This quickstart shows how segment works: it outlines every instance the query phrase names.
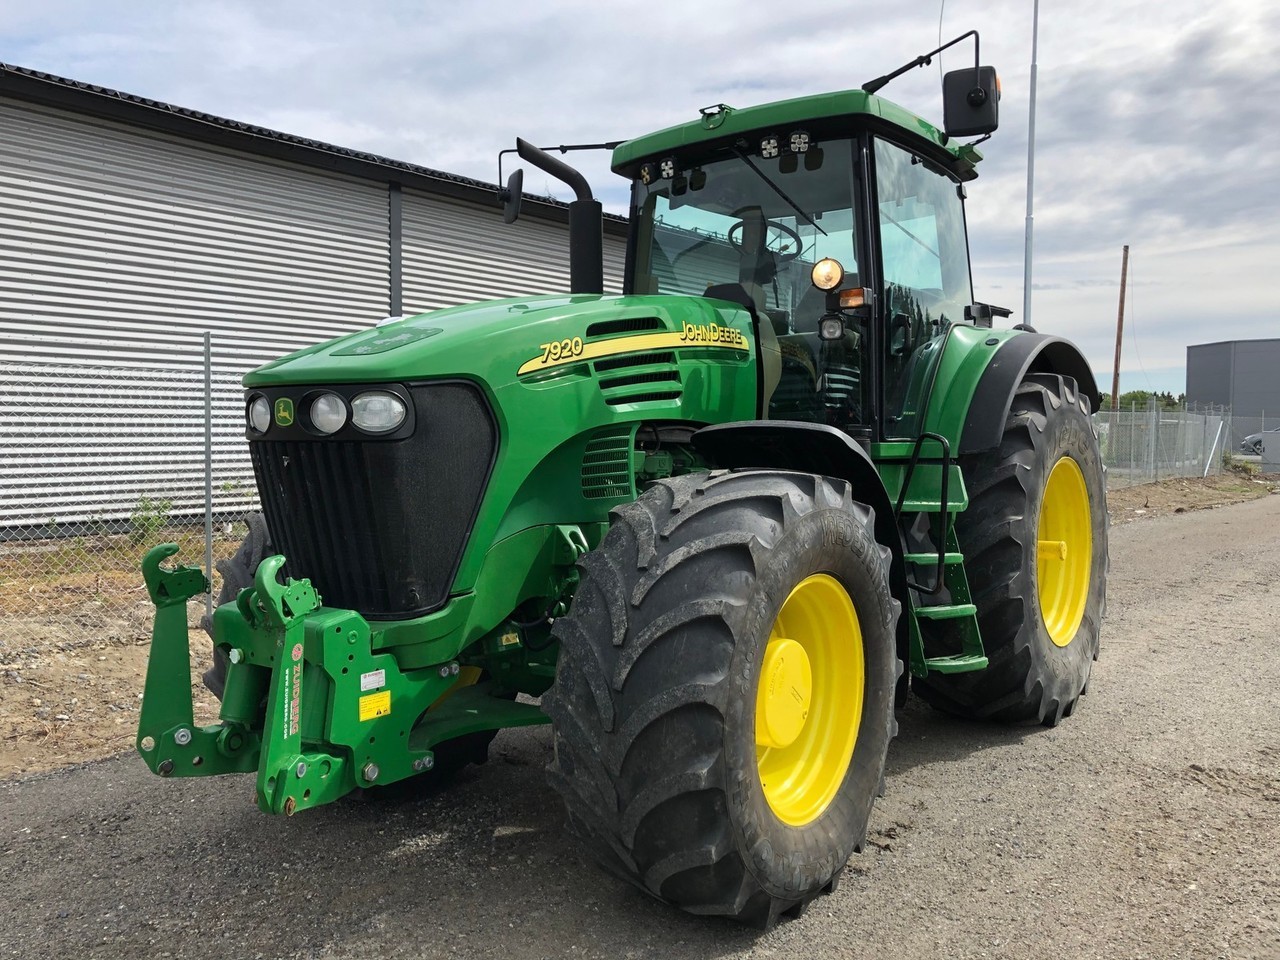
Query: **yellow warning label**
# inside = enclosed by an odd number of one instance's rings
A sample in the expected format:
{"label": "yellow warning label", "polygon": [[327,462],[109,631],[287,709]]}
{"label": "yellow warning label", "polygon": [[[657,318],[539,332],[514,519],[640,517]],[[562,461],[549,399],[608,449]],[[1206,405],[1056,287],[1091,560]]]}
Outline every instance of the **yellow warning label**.
{"label": "yellow warning label", "polygon": [[384,690],[376,693],[360,697],[359,702],[359,720],[363,722],[391,714],[391,694],[389,690]]}

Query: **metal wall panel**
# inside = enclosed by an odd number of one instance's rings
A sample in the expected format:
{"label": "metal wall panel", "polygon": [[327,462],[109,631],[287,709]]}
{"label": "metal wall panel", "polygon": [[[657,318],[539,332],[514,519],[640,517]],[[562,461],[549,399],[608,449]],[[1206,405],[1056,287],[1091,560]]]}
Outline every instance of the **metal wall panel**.
{"label": "metal wall panel", "polygon": [[0,369],[0,528],[127,518],[142,497],[172,500],[174,515],[198,508],[203,495],[203,331],[213,331],[214,468],[220,509],[244,503],[253,483],[242,433],[240,376],[256,365],[305,345],[368,326],[385,314],[389,303],[386,184],[333,175],[28,104],[0,101]]}
{"label": "metal wall panel", "polygon": [[11,101],[0,103],[0,270],[0,359],[47,357],[116,364],[185,365],[189,346],[207,328],[218,332],[220,361],[247,367],[287,350],[361,327],[384,315],[388,301],[386,185],[316,171]]}
{"label": "metal wall panel", "polygon": [[[33,536],[77,524],[125,520],[143,497],[172,501],[174,516],[197,512],[203,499],[203,332],[212,330],[214,490],[218,510],[241,509],[252,497],[252,473],[243,439],[241,376],[249,369],[297,348],[368,326],[388,312],[391,299],[387,185],[0,97],[0,379],[0,534]],[[403,313],[491,297],[567,290],[567,227],[528,215],[509,228],[493,209],[405,189],[403,208]],[[625,242],[605,236],[605,290],[620,293]]]}
{"label": "metal wall panel", "polygon": [[[567,292],[569,283],[567,227],[524,214],[513,224],[504,224],[497,204],[490,210],[408,189],[403,194],[403,311],[407,315],[480,299]],[[622,239],[606,235],[604,239],[605,292],[621,293],[625,245]]]}
{"label": "metal wall panel", "polygon": [[1233,414],[1244,417],[1268,417],[1274,419],[1280,412],[1280,339],[1257,339],[1233,342],[1232,382],[1230,402]]}
{"label": "metal wall panel", "polygon": [[1229,406],[1232,401],[1232,369],[1233,345],[1231,341],[1187,346],[1186,385],[1186,397],[1188,402],[1199,405]]}

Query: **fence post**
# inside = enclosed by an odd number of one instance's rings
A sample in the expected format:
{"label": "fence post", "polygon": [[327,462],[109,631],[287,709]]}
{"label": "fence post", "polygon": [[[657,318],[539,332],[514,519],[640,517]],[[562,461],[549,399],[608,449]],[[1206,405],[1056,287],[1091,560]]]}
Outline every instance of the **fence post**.
{"label": "fence post", "polygon": [[212,465],[212,416],[211,331],[204,332],[204,425],[205,457],[205,571],[210,585],[205,597],[206,613],[211,619],[213,610],[213,598],[212,594],[213,572]]}
{"label": "fence post", "polygon": [[1184,463],[1185,443],[1186,411],[1181,409],[1178,413],[1178,419],[1176,429],[1175,468],[1177,476],[1185,476],[1186,472]]}
{"label": "fence post", "polygon": [[1151,424],[1151,436],[1147,443],[1147,460],[1149,467],[1147,475],[1151,480],[1160,480],[1160,471],[1157,470],[1156,461],[1157,448],[1160,447],[1160,404],[1152,400],[1147,402],[1147,410]]}
{"label": "fence post", "polygon": [[1128,481],[1131,486],[1134,482],[1134,476],[1136,469],[1136,440],[1135,436],[1136,426],[1136,401],[1131,401],[1129,457],[1129,476]]}
{"label": "fence post", "polygon": [[1202,424],[1202,439],[1198,454],[1198,464],[1206,458],[1206,449],[1208,441],[1208,416],[1202,413],[1199,414]]}

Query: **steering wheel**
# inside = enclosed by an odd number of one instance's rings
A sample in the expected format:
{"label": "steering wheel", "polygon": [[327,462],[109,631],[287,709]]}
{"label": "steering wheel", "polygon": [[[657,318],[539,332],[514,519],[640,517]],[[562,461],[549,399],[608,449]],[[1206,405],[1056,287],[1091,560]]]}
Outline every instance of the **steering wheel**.
{"label": "steering wheel", "polygon": [[[779,265],[788,263],[799,257],[803,249],[803,240],[796,231],[782,223],[771,220],[764,220],[762,226],[766,229],[775,229],[793,242],[794,246],[793,250],[784,252],[770,250],[775,256]],[[748,253],[739,239],[734,238],[747,226],[747,221],[739,219],[729,230],[727,236],[729,245],[740,255],[744,255]]]}

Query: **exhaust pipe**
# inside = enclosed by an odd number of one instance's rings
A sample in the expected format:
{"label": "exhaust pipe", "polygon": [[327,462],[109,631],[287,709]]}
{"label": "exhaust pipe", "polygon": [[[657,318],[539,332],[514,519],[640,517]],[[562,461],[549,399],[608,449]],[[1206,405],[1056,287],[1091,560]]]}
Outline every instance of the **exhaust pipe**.
{"label": "exhaust pipe", "polygon": [[592,191],[582,174],[565,163],[523,139],[517,138],[517,154],[524,160],[566,184],[574,190],[576,199],[568,204],[570,252],[570,292],[574,294],[603,294],[602,204],[593,198]]}

